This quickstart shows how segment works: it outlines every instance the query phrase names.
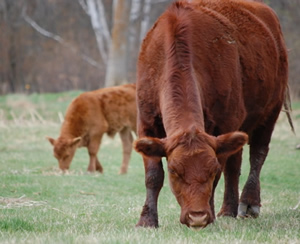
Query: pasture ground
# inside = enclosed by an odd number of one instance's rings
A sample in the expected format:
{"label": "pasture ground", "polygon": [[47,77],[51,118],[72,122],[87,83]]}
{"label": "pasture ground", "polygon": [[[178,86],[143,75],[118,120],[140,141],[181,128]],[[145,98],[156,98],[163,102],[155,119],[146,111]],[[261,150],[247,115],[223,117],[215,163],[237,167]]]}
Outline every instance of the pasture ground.
{"label": "pasture ground", "polygon": [[[134,152],[130,164],[128,175],[118,175],[121,159],[121,145],[118,136],[113,140],[105,137],[99,155],[104,168],[104,175],[86,173],[88,162],[88,155],[85,148],[78,150],[72,163],[70,172],[66,175],[60,172],[56,161],[52,154],[52,148],[44,136],[57,137],[60,129],[60,120],[72,98],[78,95],[79,91],[66,93],[0,96],[0,243],[149,243],[168,243],[172,244],[199,243],[300,243],[300,150],[296,150],[295,146],[300,143],[300,104],[295,102],[293,116],[297,134],[291,132],[285,115],[282,113],[276,126],[269,153],[261,174],[262,202],[260,218],[243,220],[230,218],[218,218],[215,223],[200,231],[194,231],[180,224],[179,219],[180,209],[169,188],[167,177],[159,198],[159,214],[160,228],[156,229],[135,228],[145,199],[144,173],[143,164],[139,155]],[[243,165],[240,180],[241,189],[247,177],[249,168],[248,157],[248,149],[246,145],[244,152]],[[221,180],[216,191],[216,213],[220,208],[223,192],[223,184]]]}

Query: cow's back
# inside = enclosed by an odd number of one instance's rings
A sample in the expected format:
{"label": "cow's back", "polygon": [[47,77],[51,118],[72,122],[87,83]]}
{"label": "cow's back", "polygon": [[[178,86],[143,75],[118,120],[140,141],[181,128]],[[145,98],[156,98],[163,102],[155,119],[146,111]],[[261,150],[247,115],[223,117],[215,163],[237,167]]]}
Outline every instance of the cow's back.
{"label": "cow's back", "polygon": [[79,136],[91,133],[106,133],[110,136],[115,136],[113,135],[125,127],[129,127],[136,131],[136,113],[135,90],[135,84],[126,84],[126,85],[104,88],[97,90],[83,93],[73,100],[66,111],[65,120],[62,126],[61,133],[64,134],[66,133]]}
{"label": "cow's back", "polygon": [[[211,1],[203,0],[199,5],[200,9],[205,9],[213,12],[210,14],[220,20],[219,14],[231,23],[235,31],[231,33],[232,40],[227,40],[229,45],[237,45],[239,68],[235,71],[241,73],[241,80],[239,81],[242,86],[242,92],[241,94],[246,111],[246,118],[242,125],[242,129],[250,132],[253,128],[264,122],[274,109],[276,110],[281,107],[284,99],[284,92],[287,85],[288,67],[287,54],[278,20],[273,10],[261,3],[234,0],[228,1]],[[220,124],[224,118],[221,117],[217,123]],[[225,57],[222,57],[223,62],[228,62]],[[234,105],[234,101],[240,101],[235,98],[231,104]],[[224,83],[228,83],[229,77]],[[222,107],[219,112],[224,111]],[[222,65],[217,65],[217,67],[222,67]],[[219,74],[223,77],[223,72]],[[235,111],[236,115],[240,112]],[[212,104],[209,105],[211,109]]]}
{"label": "cow's back", "polygon": [[136,94],[135,84],[127,84],[122,86],[105,88],[106,90],[101,91],[98,95],[98,99],[100,104],[101,104],[101,108],[102,112],[108,123],[108,128],[107,133],[109,136],[113,136],[125,127],[133,128],[132,129],[135,133],[136,129],[136,103],[135,92]]}

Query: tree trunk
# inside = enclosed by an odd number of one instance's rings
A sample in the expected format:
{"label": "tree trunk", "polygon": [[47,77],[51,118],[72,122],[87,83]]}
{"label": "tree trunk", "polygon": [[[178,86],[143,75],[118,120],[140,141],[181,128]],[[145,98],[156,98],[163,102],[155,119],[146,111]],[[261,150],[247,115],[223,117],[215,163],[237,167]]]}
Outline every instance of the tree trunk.
{"label": "tree trunk", "polygon": [[117,0],[114,11],[114,18],[112,34],[112,39],[109,51],[109,58],[107,68],[105,83],[106,87],[123,84],[128,82],[127,77],[127,63],[128,59],[126,50],[128,46],[129,21],[130,20],[131,0]]}
{"label": "tree trunk", "polygon": [[144,14],[144,8],[145,0],[132,0],[132,4],[130,22],[130,28],[129,45],[127,49],[127,54],[130,59],[128,59],[128,64],[127,62],[128,68],[127,77],[129,81],[130,82],[134,82],[136,78],[136,65],[139,52],[140,48],[139,48],[142,40],[145,36],[141,36],[142,32],[142,22]]}

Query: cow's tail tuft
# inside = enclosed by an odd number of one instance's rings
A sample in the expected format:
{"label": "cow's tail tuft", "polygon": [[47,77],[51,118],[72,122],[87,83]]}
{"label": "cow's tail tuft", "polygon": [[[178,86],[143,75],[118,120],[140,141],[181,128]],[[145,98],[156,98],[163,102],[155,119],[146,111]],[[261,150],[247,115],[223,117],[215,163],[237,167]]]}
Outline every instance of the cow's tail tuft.
{"label": "cow's tail tuft", "polygon": [[295,135],[296,134],[295,131],[293,123],[292,117],[291,113],[292,114],[291,100],[290,96],[289,87],[288,84],[285,92],[284,105],[283,103],[284,109],[283,111],[286,113],[288,120],[289,123],[292,131]]}

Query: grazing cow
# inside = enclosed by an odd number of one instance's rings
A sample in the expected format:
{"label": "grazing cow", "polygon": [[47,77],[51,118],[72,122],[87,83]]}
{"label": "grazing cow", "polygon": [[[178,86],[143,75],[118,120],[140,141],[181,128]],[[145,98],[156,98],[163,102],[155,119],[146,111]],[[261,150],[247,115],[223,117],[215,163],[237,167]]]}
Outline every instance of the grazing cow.
{"label": "grazing cow", "polygon": [[[157,201],[164,179],[164,172],[161,158],[166,156],[170,186],[181,208],[180,222],[190,227],[202,228],[214,221],[214,192],[222,171],[225,179],[225,188],[223,204],[218,216],[258,217],[260,209],[260,172],[268,152],[271,135],[282,106],[287,85],[288,62],[286,49],[277,16],[268,6],[255,1],[233,0],[199,0],[191,3],[185,1],[173,3],[157,21],[144,39],[139,56],[137,80],[138,134],[139,138],[134,143],[135,150],[142,154],[145,170],[146,200],[137,226],[158,227]],[[250,146],[250,173],[240,198],[238,188],[243,145],[248,142]]]}
{"label": "grazing cow", "polygon": [[54,155],[58,160],[60,169],[65,170],[69,169],[72,160],[76,150],[79,147],[87,147],[90,158],[88,170],[92,172],[96,170],[102,173],[103,169],[97,157],[97,155],[103,134],[107,133],[108,136],[113,137],[116,133],[120,133],[123,149],[123,161],[119,173],[123,174],[127,172],[129,160],[132,150],[132,141],[133,143],[132,131],[136,132],[136,84],[127,84],[125,85],[111,87],[83,93],[73,100],[67,110],[64,121],[61,128],[60,135],[56,140],[49,137],[47,138],[54,148]]}

